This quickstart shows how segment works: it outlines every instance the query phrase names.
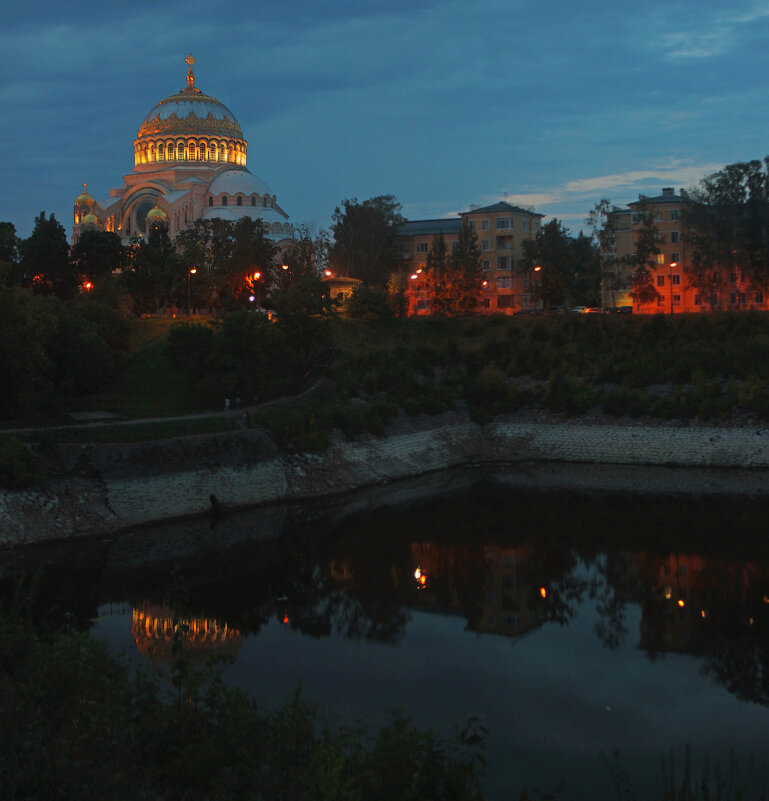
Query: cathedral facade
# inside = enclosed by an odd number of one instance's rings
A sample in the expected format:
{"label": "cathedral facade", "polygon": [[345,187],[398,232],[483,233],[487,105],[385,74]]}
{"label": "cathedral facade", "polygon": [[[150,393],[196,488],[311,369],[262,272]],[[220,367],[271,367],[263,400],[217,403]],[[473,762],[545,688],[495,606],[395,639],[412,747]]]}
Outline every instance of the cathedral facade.
{"label": "cathedral facade", "polygon": [[131,238],[147,236],[150,224],[166,223],[170,239],[195,221],[217,218],[235,221],[242,217],[259,218],[266,224],[268,236],[282,248],[293,243],[293,228],[288,215],[279,205],[276,196],[265,182],[247,169],[247,144],[237,119],[225,105],[196,87],[192,56],[188,56],[187,85],[182,90],[158,102],[147,115],[141,125],[134,143],[134,169],[124,179],[123,185],[110,191],[108,200],[98,201],[85,188],[74,203],[72,243],[76,243],[84,230],[92,229],[116,232],[126,244]]}

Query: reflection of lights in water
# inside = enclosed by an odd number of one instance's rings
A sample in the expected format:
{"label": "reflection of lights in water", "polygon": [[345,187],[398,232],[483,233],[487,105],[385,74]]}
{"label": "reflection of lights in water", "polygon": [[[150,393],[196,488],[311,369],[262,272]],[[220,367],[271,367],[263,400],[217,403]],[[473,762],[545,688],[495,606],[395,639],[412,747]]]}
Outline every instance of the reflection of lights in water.
{"label": "reflection of lights in water", "polygon": [[[170,660],[175,631],[173,610],[164,605],[133,608],[131,632],[141,653],[154,659]],[[184,634],[184,646],[190,653],[206,658],[211,655],[224,654],[233,654],[240,648],[242,636],[238,629],[230,627],[227,623],[211,618],[177,618],[177,627],[186,627]]]}
{"label": "reflection of lights in water", "polygon": [[547,596],[547,591],[545,587],[541,587],[539,593],[540,591],[540,595],[544,600]]}
{"label": "reflection of lights in water", "polygon": [[702,609],[701,612],[701,616],[704,620],[707,616],[706,610]]}
{"label": "reflection of lights in water", "polygon": [[289,616],[286,614],[285,613],[282,620],[283,624],[288,624],[290,621]]}
{"label": "reflection of lights in water", "polygon": [[418,589],[423,589],[426,585],[426,574],[422,571],[421,566],[417,566],[417,567],[414,573],[414,577],[418,584]]}

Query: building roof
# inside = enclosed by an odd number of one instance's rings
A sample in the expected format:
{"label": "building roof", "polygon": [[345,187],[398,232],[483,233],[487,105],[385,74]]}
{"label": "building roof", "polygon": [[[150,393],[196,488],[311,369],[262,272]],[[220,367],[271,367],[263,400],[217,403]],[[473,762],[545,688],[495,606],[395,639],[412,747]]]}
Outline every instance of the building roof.
{"label": "building roof", "polygon": [[643,195],[639,195],[639,200],[631,202],[627,205],[630,207],[636,206],[643,202],[652,204],[667,203],[681,203],[685,198],[681,195],[677,195],[673,189],[663,189],[662,194],[652,197]]}
{"label": "building roof", "polygon": [[397,234],[400,236],[410,236],[446,234],[458,234],[461,228],[462,220],[458,217],[456,218],[445,218],[429,220],[421,220],[407,221],[401,224],[397,228]]}
{"label": "building roof", "polygon": [[472,208],[465,212],[461,212],[462,216],[469,214],[490,213],[508,212],[522,214],[539,217],[544,217],[545,215],[537,213],[530,209],[526,209],[503,201],[488,206],[477,208]]}

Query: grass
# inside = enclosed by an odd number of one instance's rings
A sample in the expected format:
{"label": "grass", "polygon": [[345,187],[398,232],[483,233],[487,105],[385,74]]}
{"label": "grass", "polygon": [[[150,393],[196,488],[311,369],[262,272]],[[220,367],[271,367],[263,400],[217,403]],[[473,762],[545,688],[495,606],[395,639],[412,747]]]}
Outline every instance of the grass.
{"label": "grass", "polygon": [[150,422],[139,422],[126,424],[94,425],[61,429],[50,429],[42,434],[29,434],[26,438],[34,441],[42,436],[55,439],[58,443],[124,443],[159,440],[183,436],[208,434],[232,431],[239,428],[237,417],[213,416],[199,418],[173,419]]}

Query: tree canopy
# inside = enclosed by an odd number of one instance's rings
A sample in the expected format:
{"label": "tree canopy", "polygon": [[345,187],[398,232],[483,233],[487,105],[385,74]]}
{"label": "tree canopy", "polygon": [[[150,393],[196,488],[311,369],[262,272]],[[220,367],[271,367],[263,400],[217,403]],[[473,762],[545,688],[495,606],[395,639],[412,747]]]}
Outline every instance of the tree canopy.
{"label": "tree canopy", "polygon": [[361,203],[355,198],[343,200],[341,206],[336,208],[333,215],[332,233],[334,240],[329,250],[329,262],[335,273],[361,279],[364,283],[383,286],[387,284],[391,272],[396,269],[400,260],[400,254],[397,243],[397,228],[404,220],[400,213],[400,204],[393,195],[379,195]]}
{"label": "tree canopy", "polygon": [[689,192],[683,210],[686,240],[691,254],[688,266],[690,283],[700,289],[705,300],[717,299],[722,280],[722,271],[727,269],[736,273],[737,285],[747,279],[756,288],[769,289],[769,156],[762,161],[758,160],[731,164],[703,179],[699,186]]}

